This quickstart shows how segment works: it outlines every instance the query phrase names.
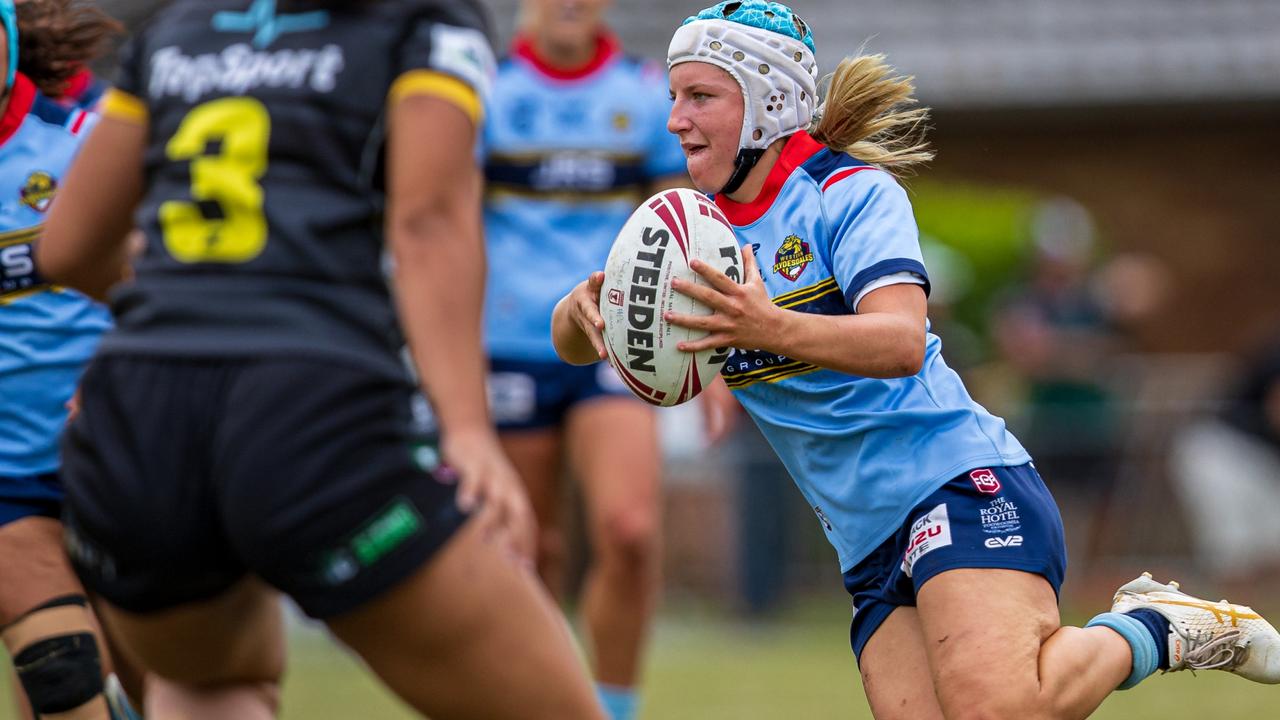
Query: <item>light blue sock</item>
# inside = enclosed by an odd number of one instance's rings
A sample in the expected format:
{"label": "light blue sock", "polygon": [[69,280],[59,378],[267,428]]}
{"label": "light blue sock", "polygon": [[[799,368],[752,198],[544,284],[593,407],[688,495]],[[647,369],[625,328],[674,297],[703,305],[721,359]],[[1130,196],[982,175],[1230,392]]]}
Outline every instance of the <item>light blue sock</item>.
{"label": "light blue sock", "polygon": [[1106,612],[1093,618],[1085,627],[1101,626],[1109,628],[1121,635],[1132,648],[1132,670],[1129,676],[1117,689],[1123,690],[1132,688],[1157,670],[1159,654],[1151,633],[1143,623],[1135,618],[1120,613]]}
{"label": "light blue sock", "polygon": [[638,705],[638,696],[633,688],[606,684],[597,682],[597,692],[600,700],[611,720],[634,720]]}

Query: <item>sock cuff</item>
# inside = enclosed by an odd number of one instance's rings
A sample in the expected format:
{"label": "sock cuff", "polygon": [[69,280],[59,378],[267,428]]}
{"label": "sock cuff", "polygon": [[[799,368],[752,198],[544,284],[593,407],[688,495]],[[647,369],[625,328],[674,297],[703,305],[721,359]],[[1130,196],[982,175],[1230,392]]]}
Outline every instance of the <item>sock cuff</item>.
{"label": "sock cuff", "polygon": [[608,715],[611,720],[634,720],[638,704],[638,698],[634,688],[603,683],[597,683],[596,688],[598,696]]}
{"label": "sock cuff", "polygon": [[1149,630],[1140,620],[1120,613],[1107,612],[1094,617],[1085,627],[1103,626],[1117,632],[1130,645],[1132,653],[1132,669],[1130,675],[1117,689],[1123,690],[1134,687],[1147,677],[1155,672],[1158,666],[1158,650]]}

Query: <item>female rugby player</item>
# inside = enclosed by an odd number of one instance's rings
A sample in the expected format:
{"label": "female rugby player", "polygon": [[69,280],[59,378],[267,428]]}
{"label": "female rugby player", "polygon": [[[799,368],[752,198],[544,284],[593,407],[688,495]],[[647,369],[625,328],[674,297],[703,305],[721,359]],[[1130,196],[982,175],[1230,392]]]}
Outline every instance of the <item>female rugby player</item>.
{"label": "female rugby player", "polygon": [[[1144,575],[1118,590],[1113,608],[1082,628],[1061,627],[1056,601],[1065,566],[1062,527],[1056,507],[1025,451],[1000,421],[971,400],[956,374],[946,366],[926,318],[928,276],[922,263],[911,206],[892,173],[930,156],[921,136],[924,110],[908,108],[912,87],[876,57],[849,58],[836,69],[824,104],[818,107],[813,39],[808,27],[781,3],[748,0],[720,3],[688,19],[674,34],[668,57],[674,104],[667,128],[680,137],[693,183],[714,197],[744,242],[747,283],[740,285],[701,263],[695,268],[713,287],[678,282],[678,289],[714,309],[710,316],[670,315],[672,322],[709,333],[681,350],[736,347],[722,374],[781,457],[817,514],[837,552],[855,608],[850,637],[876,718],[1077,718],[1086,716],[1116,687],[1131,687],[1156,670],[1224,669],[1259,682],[1280,682],[1280,634],[1248,607],[1199,600]],[[560,355],[571,362],[592,362],[604,357],[596,273],[560,302],[553,321]]]}
{"label": "female rugby player", "polygon": [[73,89],[75,68],[99,56],[120,26],[100,11],[64,0],[0,0],[3,35],[0,39],[0,174],[6,191],[0,221],[0,559],[0,629],[31,712],[39,717],[126,718],[123,698],[110,676],[113,666],[101,632],[63,548],[60,517],[63,498],[57,444],[79,376],[110,320],[108,311],[78,292],[50,286],[34,268],[32,252],[66,169],[92,123],[90,116],[61,102]]}
{"label": "female rugby player", "polygon": [[521,4],[521,26],[508,57],[498,67],[482,142],[487,179],[484,218],[490,272],[486,287],[485,340],[490,359],[489,394],[502,443],[528,490],[538,525],[537,569],[553,595],[564,592],[567,543],[561,507],[566,466],[581,488],[591,557],[582,589],[581,608],[600,695],[613,720],[633,718],[642,650],[660,584],[660,459],[654,410],[628,393],[608,367],[574,367],[558,359],[549,336],[553,305],[587,273],[603,264],[613,240],[636,204],[657,188],[688,183],[679,144],[665,129],[669,101],[664,67],[628,57],[603,22],[608,0],[527,0]]}
{"label": "female rugby player", "polygon": [[[104,617],[155,677],[147,683],[146,713],[155,717],[259,719],[275,716],[284,656],[279,589],[361,655],[386,684],[419,712],[438,718],[603,718],[563,623],[549,599],[513,553],[532,547],[531,514],[513,471],[502,455],[485,409],[479,320],[484,262],[479,230],[479,180],[472,154],[491,57],[478,5],[462,0],[303,1],[177,0],[160,9],[126,46],[118,87],[103,100],[104,116],[67,179],[36,260],[45,277],[101,297],[121,278],[103,259],[118,256],[135,224],[148,239],[135,276],[110,293],[117,328],[107,334],[81,385],[81,409],[64,439],[67,545],[83,582],[105,599]],[[444,469],[410,431],[411,378],[400,357],[402,336],[442,424]]]}

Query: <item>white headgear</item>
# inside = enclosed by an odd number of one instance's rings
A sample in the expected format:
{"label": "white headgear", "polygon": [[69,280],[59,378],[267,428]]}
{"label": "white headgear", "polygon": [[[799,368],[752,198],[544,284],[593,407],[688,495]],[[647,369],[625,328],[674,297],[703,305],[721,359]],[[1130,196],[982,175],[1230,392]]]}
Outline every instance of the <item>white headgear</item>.
{"label": "white headgear", "polygon": [[776,140],[809,126],[817,104],[817,67],[813,52],[802,42],[783,34],[724,19],[700,19],[685,23],[675,33],[668,49],[668,68],[684,62],[706,62],[725,69],[739,84],[744,95],[745,109],[739,144],[740,150],[763,150]]}

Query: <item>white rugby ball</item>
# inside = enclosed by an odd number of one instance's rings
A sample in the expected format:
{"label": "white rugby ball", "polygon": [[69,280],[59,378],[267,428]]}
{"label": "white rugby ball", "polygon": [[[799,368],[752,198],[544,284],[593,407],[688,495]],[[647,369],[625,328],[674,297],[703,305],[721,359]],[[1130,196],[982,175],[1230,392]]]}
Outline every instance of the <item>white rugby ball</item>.
{"label": "white rugby ball", "polygon": [[604,340],[614,369],[631,392],[653,405],[670,406],[689,401],[714,379],[730,353],[729,347],[689,353],[677,349],[677,343],[704,337],[707,333],[670,324],[663,317],[667,311],[688,314],[712,314],[707,306],[671,289],[671,280],[678,278],[703,285],[709,284],[688,265],[696,257],[740,284],[743,280],[743,263],[737,239],[729,222],[711,200],[692,189],[664,190],[645,201],[632,215],[615,239],[605,267],[605,277],[600,296],[600,312],[605,324]]}

